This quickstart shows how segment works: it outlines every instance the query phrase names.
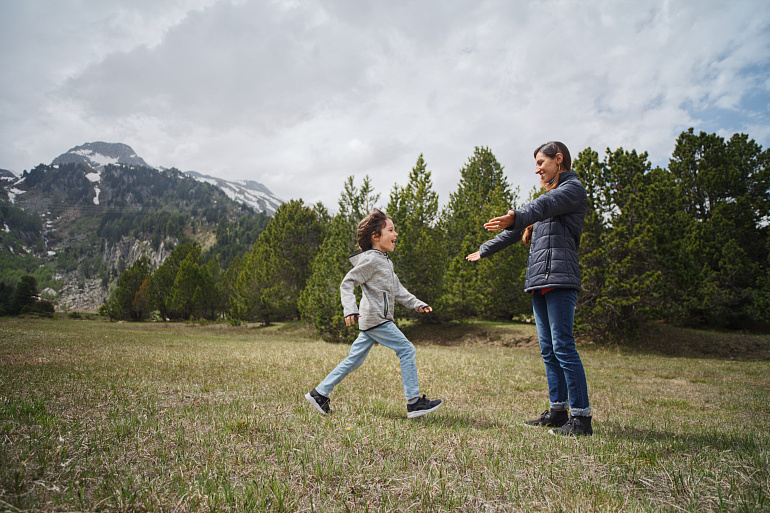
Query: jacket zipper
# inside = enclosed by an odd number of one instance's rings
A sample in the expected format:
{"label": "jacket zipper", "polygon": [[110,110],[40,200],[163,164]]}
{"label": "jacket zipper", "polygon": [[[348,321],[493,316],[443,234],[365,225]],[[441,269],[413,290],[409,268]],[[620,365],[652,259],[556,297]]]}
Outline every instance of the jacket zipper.
{"label": "jacket zipper", "polygon": [[384,316],[387,317],[388,313],[388,304],[387,293],[385,292],[383,292],[384,306]]}
{"label": "jacket zipper", "polygon": [[549,278],[551,266],[551,258],[552,250],[548,249],[546,265],[546,280]]}

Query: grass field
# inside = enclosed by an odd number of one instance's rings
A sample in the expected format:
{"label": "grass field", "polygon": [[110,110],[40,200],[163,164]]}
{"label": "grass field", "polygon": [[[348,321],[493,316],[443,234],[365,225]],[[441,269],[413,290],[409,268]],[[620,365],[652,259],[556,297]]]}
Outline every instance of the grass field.
{"label": "grass field", "polygon": [[[483,326],[446,333],[447,345],[418,343],[418,366],[422,391],[447,403],[433,415],[407,420],[397,359],[391,351],[376,346],[365,364],[332,393],[333,414],[323,418],[302,399],[346,354],[348,347],[323,343],[297,325],[261,329],[223,325],[124,324],[68,319],[45,320],[0,318],[0,511],[770,511],[770,337],[708,334],[656,327],[647,349],[579,345],[588,378],[594,417],[594,437],[577,439],[556,437],[522,423],[548,407],[544,372],[530,326]],[[442,340],[441,330],[433,328],[424,340]]]}

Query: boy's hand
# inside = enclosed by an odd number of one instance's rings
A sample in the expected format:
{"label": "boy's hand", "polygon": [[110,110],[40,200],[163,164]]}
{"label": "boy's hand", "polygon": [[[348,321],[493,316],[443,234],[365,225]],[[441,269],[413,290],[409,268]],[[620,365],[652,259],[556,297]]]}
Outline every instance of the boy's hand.
{"label": "boy's hand", "polygon": [[346,326],[352,326],[357,322],[357,318],[361,316],[357,314],[353,314],[346,317],[345,316],[345,320]]}
{"label": "boy's hand", "polygon": [[428,313],[432,312],[432,308],[430,306],[427,306],[423,307],[419,307],[418,312],[423,313]]}

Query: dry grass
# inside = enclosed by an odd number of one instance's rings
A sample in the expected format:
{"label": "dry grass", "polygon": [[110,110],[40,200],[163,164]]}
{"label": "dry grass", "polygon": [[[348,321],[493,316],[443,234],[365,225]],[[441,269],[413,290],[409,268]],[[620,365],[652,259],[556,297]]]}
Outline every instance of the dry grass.
{"label": "dry grass", "polygon": [[[295,326],[258,329],[243,327],[104,323],[96,321],[1,319],[0,324],[0,511],[619,511],[770,511],[769,484],[770,365],[766,359],[684,358],[626,348],[581,346],[595,415],[595,436],[587,439],[562,439],[523,425],[522,421],[547,407],[543,367],[538,352],[526,340],[533,335],[532,327],[477,325],[441,335],[434,328],[427,337],[412,329],[418,344],[418,366],[423,393],[445,399],[447,405],[432,415],[407,421],[397,360],[391,351],[375,347],[365,365],[341,384],[332,395],[333,416],[321,417],[301,397],[347,354],[347,347],[318,342],[307,330]],[[751,342],[767,348],[768,337],[755,337]],[[437,337],[448,345],[426,344]]]}

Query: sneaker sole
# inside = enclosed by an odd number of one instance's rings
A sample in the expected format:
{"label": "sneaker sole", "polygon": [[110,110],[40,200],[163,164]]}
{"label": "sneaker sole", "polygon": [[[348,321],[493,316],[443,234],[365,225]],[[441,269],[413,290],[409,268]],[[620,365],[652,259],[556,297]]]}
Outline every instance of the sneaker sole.
{"label": "sneaker sole", "polygon": [[443,400],[440,404],[430,409],[410,412],[407,413],[407,417],[410,418],[414,418],[428,414],[436,410],[442,406],[443,404]]}
{"label": "sneaker sole", "polygon": [[314,406],[317,411],[322,415],[326,416],[326,413],[309,393],[306,393],[304,397],[310,404]]}

